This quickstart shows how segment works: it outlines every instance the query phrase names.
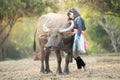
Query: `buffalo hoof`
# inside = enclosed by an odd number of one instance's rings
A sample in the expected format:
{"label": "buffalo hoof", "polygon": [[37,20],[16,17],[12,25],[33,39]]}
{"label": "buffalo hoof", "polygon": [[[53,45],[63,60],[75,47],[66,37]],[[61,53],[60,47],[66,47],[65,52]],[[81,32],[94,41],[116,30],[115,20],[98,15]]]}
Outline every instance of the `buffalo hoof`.
{"label": "buffalo hoof", "polygon": [[71,72],[64,72],[64,74],[69,74]]}
{"label": "buffalo hoof", "polygon": [[63,73],[61,72],[57,72],[58,75],[63,75]]}
{"label": "buffalo hoof", "polygon": [[44,74],[46,72],[44,70],[40,70],[40,74]]}
{"label": "buffalo hoof", "polygon": [[64,69],[64,74],[69,74],[69,72],[70,74],[69,69]]}
{"label": "buffalo hoof", "polygon": [[45,69],[45,74],[51,73],[53,72],[49,69]]}
{"label": "buffalo hoof", "polygon": [[62,75],[63,74],[61,70],[57,70],[57,74]]}

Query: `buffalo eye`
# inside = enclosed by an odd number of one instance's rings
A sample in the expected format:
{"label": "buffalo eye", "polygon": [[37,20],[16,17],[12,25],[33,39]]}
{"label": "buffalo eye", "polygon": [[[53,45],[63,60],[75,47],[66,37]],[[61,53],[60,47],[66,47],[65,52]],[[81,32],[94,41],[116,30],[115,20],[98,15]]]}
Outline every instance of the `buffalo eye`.
{"label": "buffalo eye", "polygon": [[54,36],[57,38],[58,36],[59,35]]}
{"label": "buffalo eye", "polygon": [[49,38],[51,35],[49,32],[48,34]]}

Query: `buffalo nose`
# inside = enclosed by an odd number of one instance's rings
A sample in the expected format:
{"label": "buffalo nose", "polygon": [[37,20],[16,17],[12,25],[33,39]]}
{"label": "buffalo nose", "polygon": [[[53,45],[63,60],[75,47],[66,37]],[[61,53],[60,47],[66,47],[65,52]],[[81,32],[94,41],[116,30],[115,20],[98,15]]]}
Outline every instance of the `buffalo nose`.
{"label": "buffalo nose", "polygon": [[51,49],[52,46],[46,46],[46,49]]}

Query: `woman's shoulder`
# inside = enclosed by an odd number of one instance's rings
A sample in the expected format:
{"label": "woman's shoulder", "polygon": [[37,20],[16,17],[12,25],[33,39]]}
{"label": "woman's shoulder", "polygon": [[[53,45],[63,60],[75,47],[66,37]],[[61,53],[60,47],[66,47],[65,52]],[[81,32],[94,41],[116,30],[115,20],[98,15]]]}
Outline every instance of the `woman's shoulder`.
{"label": "woman's shoulder", "polygon": [[75,21],[81,19],[81,17],[79,16],[74,19]]}
{"label": "woman's shoulder", "polygon": [[77,22],[81,20],[82,18],[79,16],[75,18],[74,21]]}

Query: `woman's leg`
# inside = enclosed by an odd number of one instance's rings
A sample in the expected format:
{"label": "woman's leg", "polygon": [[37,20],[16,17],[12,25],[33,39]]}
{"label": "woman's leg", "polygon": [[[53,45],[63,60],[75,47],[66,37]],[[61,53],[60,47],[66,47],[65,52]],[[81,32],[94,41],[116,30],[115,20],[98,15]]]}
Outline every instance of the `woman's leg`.
{"label": "woman's leg", "polygon": [[79,51],[76,49],[79,49],[79,45],[78,47],[79,43],[78,45],[79,41],[76,36],[78,35],[76,35],[75,34],[74,39],[72,47],[73,45],[73,56],[76,61],[77,67],[79,69],[81,69],[83,66],[84,70],[86,67],[85,66],[86,64],[85,63],[79,55],[77,51]]}
{"label": "woman's leg", "polygon": [[85,67],[85,63],[82,59],[78,54],[78,53],[73,52],[73,56],[76,61],[77,67],[78,69],[82,69],[80,68]]}
{"label": "woman's leg", "polygon": [[78,59],[81,66],[81,67],[85,67],[86,64],[85,63],[81,57],[79,56],[76,58]]}

